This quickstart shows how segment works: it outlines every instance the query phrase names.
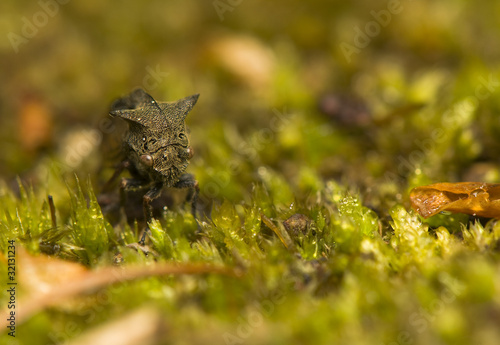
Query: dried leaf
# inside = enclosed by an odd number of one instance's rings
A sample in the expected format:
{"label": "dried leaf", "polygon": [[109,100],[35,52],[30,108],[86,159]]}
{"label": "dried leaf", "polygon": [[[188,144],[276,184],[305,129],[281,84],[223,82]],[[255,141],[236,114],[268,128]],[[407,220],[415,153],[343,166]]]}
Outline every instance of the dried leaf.
{"label": "dried leaf", "polygon": [[20,268],[18,273],[19,285],[28,293],[32,296],[48,293],[60,286],[63,286],[69,282],[74,281],[78,281],[87,276],[89,270],[84,266],[78,263],[68,261],[44,255],[34,256],[28,253],[20,246],[16,251],[18,264]]}
{"label": "dried leaf", "polygon": [[458,183],[439,183],[415,188],[411,191],[410,196],[412,206],[422,217],[427,218],[443,211],[448,211],[456,213],[463,213],[481,217],[494,218],[500,218],[500,184],[496,184],[477,182],[462,182]]}
{"label": "dried leaf", "polygon": [[36,313],[50,306],[56,305],[76,296],[87,293],[91,293],[98,289],[103,288],[109,285],[147,277],[174,274],[194,274],[213,273],[234,276],[239,276],[239,271],[218,266],[202,264],[185,264],[165,263],[148,266],[107,267],[93,271],[86,268],[82,265],[43,255],[33,256],[20,248],[16,252],[19,265],[19,286],[27,287],[27,295],[19,301],[17,316],[17,322],[20,324]]}

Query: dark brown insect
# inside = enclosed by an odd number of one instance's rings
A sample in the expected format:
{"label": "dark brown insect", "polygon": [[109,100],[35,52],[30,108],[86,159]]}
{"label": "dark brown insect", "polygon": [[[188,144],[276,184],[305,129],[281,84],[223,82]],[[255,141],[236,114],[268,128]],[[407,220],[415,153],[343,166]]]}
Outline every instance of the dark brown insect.
{"label": "dark brown insect", "polygon": [[[196,202],[199,189],[198,183],[191,174],[184,173],[193,154],[193,150],[190,146],[185,123],[186,116],[196,103],[199,95],[193,95],[174,102],[157,102],[142,89],[137,89],[126,96],[115,101],[112,105],[110,114],[125,120],[128,124],[129,129],[123,140],[123,146],[125,158],[117,168],[110,181],[115,180],[126,168],[130,173],[132,178],[122,178],[120,186],[120,198],[123,206],[125,203],[126,191],[142,189],[147,190],[143,197],[143,210],[146,221],[150,221],[153,217],[152,201],[160,196],[163,187],[186,188],[190,190],[188,197],[191,202],[191,212],[195,217],[196,209]],[[139,243],[144,245],[147,227]]]}
{"label": "dark brown insect", "polygon": [[443,211],[469,214],[475,216],[490,218],[500,218],[500,184],[495,184],[479,182],[461,182],[459,183],[439,183],[418,187],[413,189],[410,194],[410,198],[412,206],[422,217],[427,218]]}

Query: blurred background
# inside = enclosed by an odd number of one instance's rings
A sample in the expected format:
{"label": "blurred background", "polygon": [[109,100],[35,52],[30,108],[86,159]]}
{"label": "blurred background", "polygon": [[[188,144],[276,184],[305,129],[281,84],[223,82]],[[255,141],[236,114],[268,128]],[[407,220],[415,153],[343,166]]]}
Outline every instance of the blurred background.
{"label": "blurred background", "polygon": [[[116,134],[120,125],[111,122],[107,114],[112,100],[140,86],[160,101],[170,101],[196,93],[201,93],[199,101],[187,120],[196,154],[189,171],[196,173],[203,185],[218,185],[216,192],[201,189],[207,195],[216,194],[235,199],[242,196],[241,188],[259,176],[258,166],[271,166],[287,180],[299,185],[305,175],[312,174],[324,178],[346,178],[354,184],[371,185],[378,179],[403,182],[418,180],[460,180],[468,175],[471,162],[481,162],[479,178],[495,179],[499,174],[488,163],[495,162],[499,146],[496,139],[500,129],[497,117],[499,110],[499,22],[495,20],[500,4],[493,2],[474,3],[466,1],[355,1],[351,2],[229,1],[126,1],[120,2],[43,0],[39,2],[3,2],[0,6],[0,26],[3,36],[0,45],[2,91],[0,95],[1,176],[9,182],[17,175],[35,182],[46,181],[47,167],[55,165],[61,173],[77,171],[95,177],[113,164],[113,158],[102,164],[101,143],[117,143]],[[444,125],[443,115],[471,96],[473,110]],[[432,139],[432,129],[449,129],[443,140]],[[228,161],[235,161],[241,174],[228,171]],[[271,128],[277,118],[288,119],[278,128]]]}

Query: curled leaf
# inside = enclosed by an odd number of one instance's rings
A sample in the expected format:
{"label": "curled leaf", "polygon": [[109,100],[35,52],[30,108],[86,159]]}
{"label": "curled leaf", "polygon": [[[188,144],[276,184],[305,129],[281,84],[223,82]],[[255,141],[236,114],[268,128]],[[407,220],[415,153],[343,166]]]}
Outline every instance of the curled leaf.
{"label": "curled leaf", "polygon": [[477,182],[461,182],[459,183],[440,183],[414,188],[410,194],[411,205],[422,217],[427,218],[443,211],[448,211],[456,213],[463,213],[481,217],[494,218],[500,218],[500,184],[496,184]]}
{"label": "curled leaf", "polygon": [[112,267],[105,267],[95,270],[90,270],[80,264],[42,255],[36,256],[31,255],[21,248],[17,248],[17,259],[19,263],[19,285],[25,288],[27,293],[18,303],[16,319],[19,325],[37,313],[49,307],[58,305],[72,298],[94,292],[99,289],[105,288],[113,284],[118,284],[138,279],[166,275],[204,274],[219,274],[237,277],[241,275],[241,271],[226,267],[197,263],[160,263],[144,267],[136,266]]}

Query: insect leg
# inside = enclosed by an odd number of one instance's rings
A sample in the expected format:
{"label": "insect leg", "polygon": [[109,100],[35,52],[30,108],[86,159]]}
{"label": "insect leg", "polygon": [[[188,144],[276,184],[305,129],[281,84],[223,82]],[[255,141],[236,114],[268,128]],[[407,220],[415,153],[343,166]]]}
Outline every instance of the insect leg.
{"label": "insect leg", "polygon": [[195,180],[193,174],[184,173],[179,179],[179,181],[172,187],[179,188],[189,188],[189,193],[186,200],[190,200],[191,206],[191,212],[194,218],[196,218],[196,203],[198,198],[199,190],[199,184],[197,180]]}
{"label": "insect leg", "polygon": [[130,168],[131,165],[129,160],[124,160],[117,166],[113,174],[110,178],[105,184],[103,188],[103,191],[107,191],[114,182],[123,171],[124,170]]}
{"label": "insect leg", "polygon": [[[153,200],[159,197],[162,191],[163,183],[157,183],[144,195],[143,200],[143,206],[145,218],[148,223],[153,217],[153,208],[151,204]],[[149,231],[149,227],[147,224],[145,229],[141,238],[139,242],[140,245],[144,245],[147,234]]]}
{"label": "insect leg", "polygon": [[145,188],[150,184],[146,181],[141,179],[127,178],[122,178],[120,185],[120,207],[125,210],[127,199],[127,191],[140,189]]}

